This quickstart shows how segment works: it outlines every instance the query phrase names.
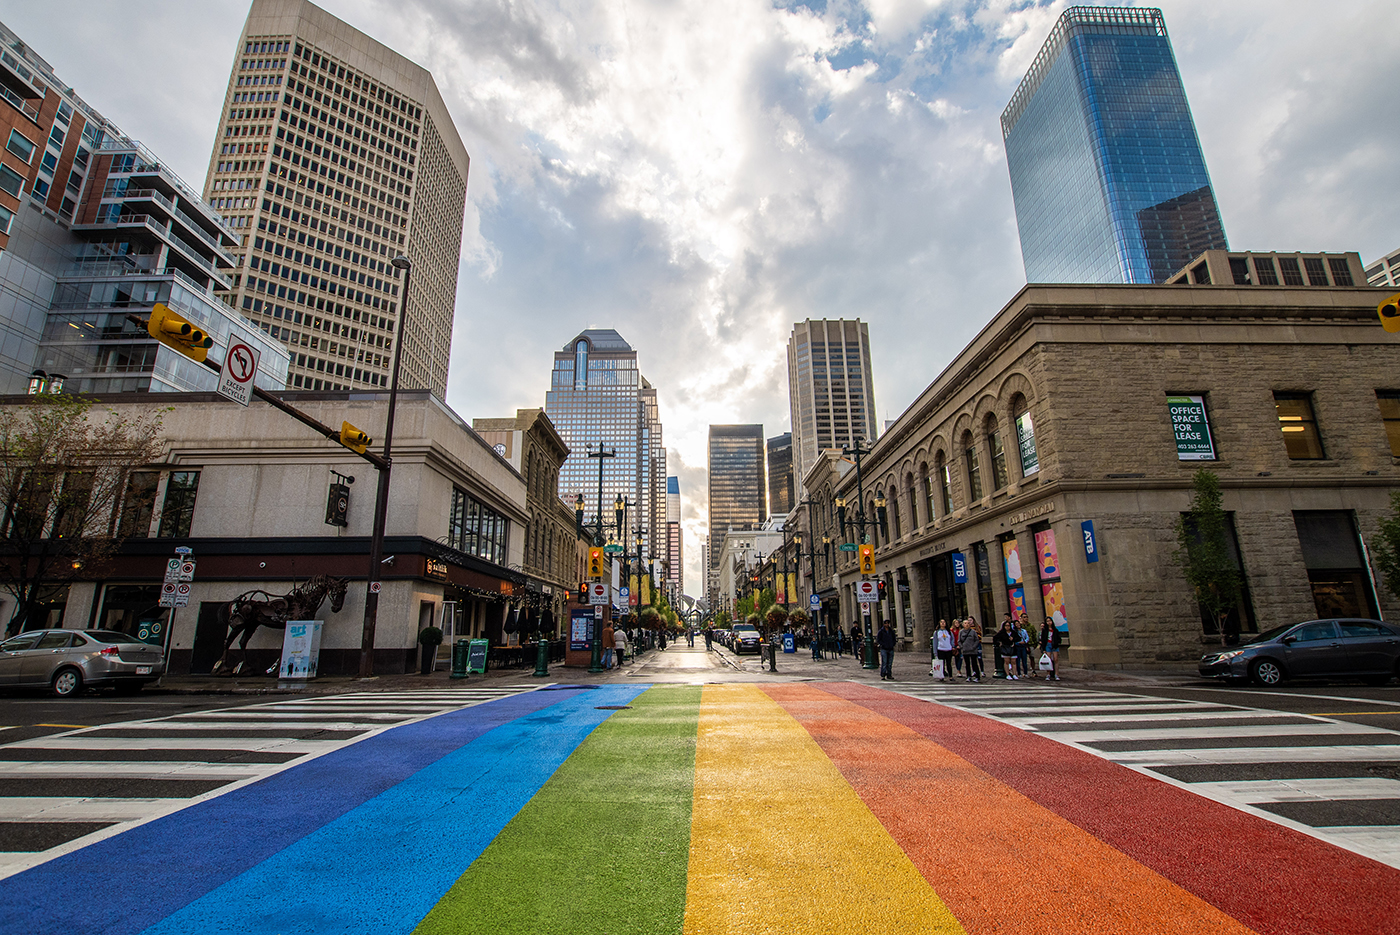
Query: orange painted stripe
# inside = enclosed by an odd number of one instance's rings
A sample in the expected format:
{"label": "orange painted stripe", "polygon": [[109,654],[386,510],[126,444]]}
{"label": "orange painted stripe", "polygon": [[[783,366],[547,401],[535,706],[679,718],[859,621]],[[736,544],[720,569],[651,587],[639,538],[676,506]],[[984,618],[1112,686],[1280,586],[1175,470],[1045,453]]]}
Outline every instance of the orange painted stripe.
{"label": "orange painted stripe", "polygon": [[1249,935],[1253,930],[909,728],[812,686],[794,685],[765,688],[809,733],[968,931],[1021,935],[1179,933],[1183,935]]}

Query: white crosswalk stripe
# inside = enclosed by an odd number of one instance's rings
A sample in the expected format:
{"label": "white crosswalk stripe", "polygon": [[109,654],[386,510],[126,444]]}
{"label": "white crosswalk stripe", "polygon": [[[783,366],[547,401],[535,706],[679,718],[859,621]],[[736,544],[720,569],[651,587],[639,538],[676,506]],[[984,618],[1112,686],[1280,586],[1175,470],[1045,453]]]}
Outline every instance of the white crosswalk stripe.
{"label": "white crosswalk stripe", "polygon": [[1002,721],[1327,841],[1395,867],[1400,864],[1400,732],[1330,717],[1261,709],[1221,703],[1072,688],[1044,683],[988,683],[978,686],[950,683],[893,688],[904,694]]}
{"label": "white crosswalk stripe", "polygon": [[[0,879],[137,824],[169,814],[398,726],[548,686],[528,684],[303,697],[81,728],[0,745],[0,821],[6,829],[0,836]],[[31,850],[35,838],[55,843],[41,850]]]}

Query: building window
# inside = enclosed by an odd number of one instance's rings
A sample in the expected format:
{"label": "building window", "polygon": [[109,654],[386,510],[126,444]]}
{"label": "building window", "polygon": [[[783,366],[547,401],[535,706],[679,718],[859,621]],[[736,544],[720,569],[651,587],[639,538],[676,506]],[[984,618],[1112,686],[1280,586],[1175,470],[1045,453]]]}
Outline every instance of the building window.
{"label": "building window", "polygon": [[[1242,561],[1237,537],[1233,512],[1227,512],[1225,518],[1225,542],[1229,560],[1239,575],[1240,586],[1239,603],[1227,613],[1223,621],[1225,642],[1232,645],[1237,642],[1240,633],[1257,633],[1257,624],[1250,595],[1247,576]],[[1203,633],[1207,636],[1220,637],[1222,623],[1203,605],[1198,605]],[[1182,519],[1191,537],[1199,539],[1195,526],[1189,514],[1182,514]]]}
{"label": "building window", "polygon": [[1009,482],[1005,452],[1001,435],[993,422],[988,435],[991,458],[993,490],[999,490],[1007,486]]}
{"label": "building window", "polygon": [[1304,286],[1304,280],[1297,259],[1293,257],[1280,257],[1278,261],[1284,284],[1291,286]]}
{"label": "building window", "polygon": [[14,213],[0,205],[0,234],[9,234],[11,229]]}
{"label": "building window", "polygon": [[7,165],[0,164],[0,189],[17,198],[22,194],[25,178]]}
{"label": "building window", "polygon": [[450,545],[460,551],[486,559],[498,565],[504,565],[507,554],[508,519],[481,503],[460,489],[454,488],[449,521],[448,539]]}
{"label": "building window", "polygon": [[932,523],[938,514],[933,486],[933,477],[929,472],[925,463],[921,468],[921,476],[923,487],[923,494],[926,505],[927,522]]}
{"label": "building window", "polygon": [[118,519],[117,534],[119,538],[144,538],[148,536],[159,480],[159,472],[151,471],[134,471],[129,475],[127,487]]}
{"label": "building window", "polygon": [[1294,511],[1295,526],[1313,594],[1317,614],[1319,618],[1342,617],[1375,617],[1377,611],[1375,597],[1363,555],[1353,513],[1349,511]]}
{"label": "building window", "polygon": [[1307,274],[1309,286],[1325,286],[1329,285],[1325,267],[1321,258],[1315,257],[1305,257],[1304,264]]}
{"label": "building window", "polygon": [[1278,285],[1279,283],[1276,270],[1272,258],[1255,256],[1254,263],[1258,285]]}
{"label": "building window", "polygon": [[1167,400],[1179,461],[1200,460],[1216,460],[1217,456],[1210,428],[1205,397],[1201,395],[1168,395]]}
{"label": "building window", "polygon": [[1392,456],[1400,457],[1400,392],[1394,391],[1377,391],[1377,398]]}
{"label": "building window", "polygon": [[995,607],[993,593],[993,580],[990,565],[990,554],[986,542],[978,542],[973,545],[974,563],[976,570],[976,581],[980,614],[979,629],[984,631],[988,624],[995,620]]}
{"label": "building window", "polygon": [[164,538],[182,538],[190,535],[199,479],[199,471],[175,471],[169,475],[159,529],[158,536]]}
{"label": "building window", "polygon": [[969,434],[965,439],[965,459],[969,488],[969,497],[970,503],[975,503],[983,499],[983,492],[978,454],[975,443]]}
{"label": "building window", "polygon": [[1034,428],[1024,397],[1018,397],[1013,402],[1014,423],[1016,431],[1022,475],[1027,476],[1038,472],[1039,467]]}
{"label": "building window", "polygon": [[945,461],[941,452],[936,463],[942,508],[942,513],[945,517],[953,512],[953,504],[951,478],[951,468]]}
{"label": "building window", "polygon": [[35,150],[35,143],[16,130],[12,130],[6,146],[7,150],[21,159],[27,164],[31,163],[33,154]]}
{"label": "building window", "polygon": [[1337,286],[1353,286],[1354,282],[1346,259],[1339,257],[1328,258],[1328,263],[1332,276],[1333,284]]}
{"label": "building window", "polygon": [[1250,277],[1247,263],[1244,257],[1231,257],[1229,260],[1233,281],[1237,285],[1246,285],[1250,284]]}
{"label": "building window", "polygon": [[1274,393],[1279,422],[1289,458],[1295,460],[1319,460],[1325,457],[1309,393]]}

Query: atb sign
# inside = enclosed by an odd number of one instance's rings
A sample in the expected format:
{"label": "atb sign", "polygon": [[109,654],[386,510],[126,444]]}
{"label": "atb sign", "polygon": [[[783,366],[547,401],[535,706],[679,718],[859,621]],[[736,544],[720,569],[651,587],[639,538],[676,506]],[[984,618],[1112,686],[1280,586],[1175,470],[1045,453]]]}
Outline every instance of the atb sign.
{"label": "atb sign", "polygon": [[248,406],[252,395],[252,390],[260,359],[260,352],[249,343],[231,335],[224,364],[221,370],[218,391],[222,395],[244,406]]}
{"label": "atb sign", "polygon": [[858,603],[865,604],[869,604],[878,602],[878,587],[875,581],[862,580],[855,583],[856,594]]}

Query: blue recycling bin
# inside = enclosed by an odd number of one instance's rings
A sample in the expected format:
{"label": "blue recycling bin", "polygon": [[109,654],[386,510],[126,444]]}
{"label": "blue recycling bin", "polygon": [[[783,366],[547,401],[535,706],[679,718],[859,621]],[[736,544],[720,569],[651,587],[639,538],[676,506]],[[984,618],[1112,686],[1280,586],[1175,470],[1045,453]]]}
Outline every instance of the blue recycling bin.
{"label": "blue recycling bin", "polygon": [[782,645],[784,653],[796,653],[795,634],[788,632],[782,633]]}

